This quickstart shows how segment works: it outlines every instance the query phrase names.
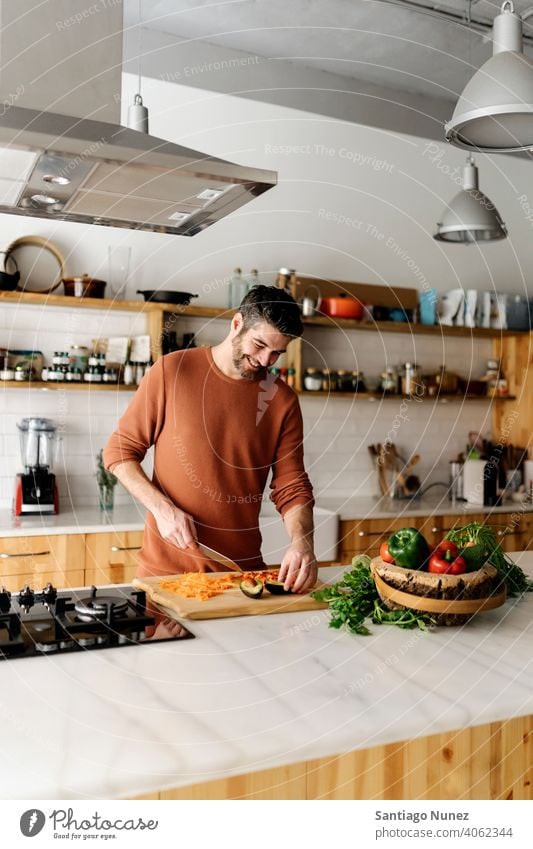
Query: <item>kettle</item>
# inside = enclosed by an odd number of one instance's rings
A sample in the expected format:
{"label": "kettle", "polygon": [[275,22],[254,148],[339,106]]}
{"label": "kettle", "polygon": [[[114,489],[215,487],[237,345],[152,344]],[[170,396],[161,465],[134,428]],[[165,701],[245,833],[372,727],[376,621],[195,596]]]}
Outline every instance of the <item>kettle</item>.
{"label": "kettle", "polygon": [[[305,291],[300,303],[302,314],[305,317],[309,317],[313,316],[320,306],[321,298],[320,290],[317,285],[311,284]],[[316,299],[309,295],[310,290],[315,290],[317,294],[317,298]]]}

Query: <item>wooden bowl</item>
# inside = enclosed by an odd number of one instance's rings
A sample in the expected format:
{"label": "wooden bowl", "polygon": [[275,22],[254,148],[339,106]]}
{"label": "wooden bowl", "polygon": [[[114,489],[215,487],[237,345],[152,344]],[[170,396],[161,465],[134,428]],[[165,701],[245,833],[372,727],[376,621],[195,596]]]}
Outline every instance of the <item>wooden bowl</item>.
{"label": "wooden bowl", "polygon": [[378,593],[383,603],[389,610],[408,609],[430,613],[438,625],[459,625],[469,620],[473,615],[484,610],[496,609],[506,601],[506,590],[496,569],[491,564],[486,564],[477,571],[460,575],[434,574],[423,571],[408,569],[387,563],[377,556],[371,563],[371,569]]}

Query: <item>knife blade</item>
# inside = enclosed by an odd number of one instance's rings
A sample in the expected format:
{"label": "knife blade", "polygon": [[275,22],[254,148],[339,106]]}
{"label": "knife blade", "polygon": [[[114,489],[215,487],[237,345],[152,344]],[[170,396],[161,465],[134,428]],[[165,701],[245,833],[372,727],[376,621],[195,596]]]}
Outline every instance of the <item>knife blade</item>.
{"label": "knife blade", "polygon": [[237,565],[234,561],[217,551],[203,544],[198,543],[198,548],[203,555],[209,559],[214,561],[224,566],[231,571],[242,573],[245,571]]}

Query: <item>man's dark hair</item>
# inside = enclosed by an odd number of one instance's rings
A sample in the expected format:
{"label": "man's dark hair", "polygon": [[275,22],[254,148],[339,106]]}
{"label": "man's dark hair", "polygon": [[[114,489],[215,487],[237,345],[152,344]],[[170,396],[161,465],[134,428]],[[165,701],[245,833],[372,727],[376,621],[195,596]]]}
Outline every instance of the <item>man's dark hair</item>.
{"label": "man's dark hair", "polygon": [[300,337],[303,333],[303,327],[300,309],[290,294],[285,290],[274,286],[256,285],[247,293],[237,310],[243,315],[243,326],[244,331],[261,321],[266,321],[284,335],[294,337]]}

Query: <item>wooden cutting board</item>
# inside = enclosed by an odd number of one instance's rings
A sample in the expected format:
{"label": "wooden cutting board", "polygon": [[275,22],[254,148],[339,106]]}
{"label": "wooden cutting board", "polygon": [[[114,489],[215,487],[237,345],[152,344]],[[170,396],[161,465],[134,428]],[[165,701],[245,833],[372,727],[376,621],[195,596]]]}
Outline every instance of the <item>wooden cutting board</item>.
{"label": "wooden cutting board", "polygon": [[[160,587],[160,582],[177,579],[178,575],[160,577],[134,578],[131,583],[135,588],[143,590],[154,603],[162,606],[175,613],[177,617],[188,619],[207,619],[308,611],[321,609],[327,607],[327,603],[316,602],[309,594],[299,594],[273,595],[265,589],[260,599],[251,599],[244,595],[238,586],[205,601],[182,597]],[[324,588],[324,583],[318,582],[314,589]],[[211,573],[213,578],[220,577],[220,573]]]}

